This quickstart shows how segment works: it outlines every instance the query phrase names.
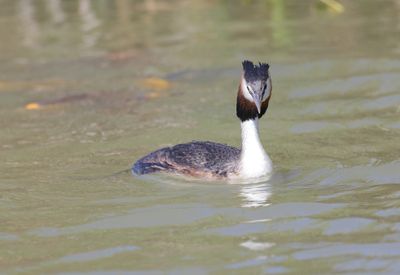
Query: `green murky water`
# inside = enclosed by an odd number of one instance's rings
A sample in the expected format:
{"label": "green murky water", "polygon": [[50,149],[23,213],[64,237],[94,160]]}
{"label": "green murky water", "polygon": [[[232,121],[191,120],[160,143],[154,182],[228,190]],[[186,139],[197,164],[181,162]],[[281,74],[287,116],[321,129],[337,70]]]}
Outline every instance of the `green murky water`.
{"label": "green murky water", "polygon": [[[400,1],[376,1],[370,0],[342,1],[344,10],[326,7],[319,1],[168,1],[123,1],[0,0],[0,271],[9,274],[169,274],[352,273],[400,273],[400,43]],[[138,179],[125,172],[137,158],[159,147],[195,139],[216,141],[240,146],[240,127],[234,113],[235,95],[240,73],[240,63],[244,58],[270,62],[274,93],[266,118],[261,121],[262,140],[275,166],[275,174],[269,182],[243,185],[217,184],[158,176]]]}

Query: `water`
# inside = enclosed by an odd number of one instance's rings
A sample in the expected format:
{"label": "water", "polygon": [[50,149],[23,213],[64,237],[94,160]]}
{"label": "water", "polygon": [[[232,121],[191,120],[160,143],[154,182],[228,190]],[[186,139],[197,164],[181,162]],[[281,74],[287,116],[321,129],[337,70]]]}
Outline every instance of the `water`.
{"label": "water", "polygon": [[[400,273],[400,144],[400,96],[399,1],[343,1],[343,12],[325,6],[318,1],[239,1],[234,4],[223,1],[114,1],[14,1],[0,0],[0,127],[0,272],[10,274],[169,274],[350,273]],[[263,143],[275,166],[275,172],[271,180],[250,184],[233,184],[160,176],[136,178],[125,172],[136,159],[156,148],[195,139],[216,141],[240,146],[240,128],[234,113],[235,96],[240,73],[240,63],[244,58],[270,62],[273,82],[273,93],[268,112],[260,124]]]}

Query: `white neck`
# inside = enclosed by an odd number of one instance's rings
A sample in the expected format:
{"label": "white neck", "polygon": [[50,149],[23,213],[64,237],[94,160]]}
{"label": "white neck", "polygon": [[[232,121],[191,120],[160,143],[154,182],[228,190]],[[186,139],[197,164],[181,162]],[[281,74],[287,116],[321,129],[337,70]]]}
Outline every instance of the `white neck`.
{"label": "white neck", "polygon": [[259,137],[258,126],[258,117],[253,120],[247,120],[241,123],[242,137],[242,146],[240,164],[240,176],[244,178],[248,178],[259,177],[268,174],[272,172],[272,163],[270,159],[264,149],[262,145]]}

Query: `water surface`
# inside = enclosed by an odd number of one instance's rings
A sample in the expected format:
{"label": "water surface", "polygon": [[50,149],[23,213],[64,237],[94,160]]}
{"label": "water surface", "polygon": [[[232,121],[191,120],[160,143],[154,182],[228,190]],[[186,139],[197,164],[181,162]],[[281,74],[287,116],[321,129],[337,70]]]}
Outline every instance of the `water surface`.
{"label": "water surface", "polygon": [[[399,55],[400,1],[343,1],[343,11],[327,7],[317,1],[219,1],[58,1],[0,0],[0,124],[0,271],[9,274],[228,274],[293,273],[297,274],[330,273],[400,273],[400,142],[400,60]],[[275,166],[275,172],[271,180],[250,184],[228,184],[161,176],[137,178],[125,171],[138,158],[156,148],[193,140],[209,140],[240,146],[240,128],[235,114],[235,95],[240,75],[240,62],[244,59],[270,62],[273,82],[273,94],[267,114],[260,124],[262,140]]]}

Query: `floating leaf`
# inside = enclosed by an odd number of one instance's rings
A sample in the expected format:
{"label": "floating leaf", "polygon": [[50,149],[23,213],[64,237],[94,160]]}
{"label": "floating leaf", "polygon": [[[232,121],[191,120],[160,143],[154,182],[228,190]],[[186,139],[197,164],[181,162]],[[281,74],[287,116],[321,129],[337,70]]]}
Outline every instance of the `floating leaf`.
{"label": "floating leaf", "polygon": [[37,110],[42,108],[46,106],[56,106],[62,104],[77,102],[85,100],[89,98],[90,97],[86,94],[80,94],[76,95],[70,95],[58,98],[36,102],[32,102],[25,105],[25,109],[28,110]]}
{"label": "floating leaf", "polygon": [[26,110],[37,110],[41,108],[42,107],[39,103],[33,102],[26,104],[25,107]]}
{"label": "floating leaf", "polygon": [[142,81],[142,85],[148,88],[156,90],[164,90],[170,88],[172,84],[167,80],[155,77],[149,77],[151,78],[147,78]]}

